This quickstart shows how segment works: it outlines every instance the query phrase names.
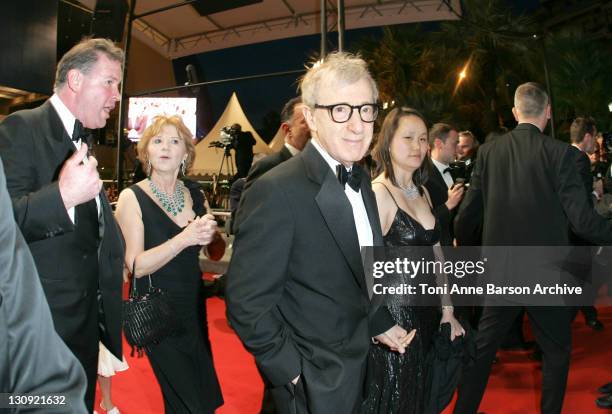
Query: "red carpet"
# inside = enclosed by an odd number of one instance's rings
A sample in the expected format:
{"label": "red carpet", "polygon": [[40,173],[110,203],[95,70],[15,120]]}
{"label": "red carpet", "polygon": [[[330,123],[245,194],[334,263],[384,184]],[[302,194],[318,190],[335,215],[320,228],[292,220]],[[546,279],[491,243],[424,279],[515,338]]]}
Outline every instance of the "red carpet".
{"label": "red carpet", "polygon": [[[251,356],[244,349],[236,336],[226,324],[224,302],[216,298],[208,301],[208,319],[215,362],[226,404],[216,412],[220,414],[253,414],[258,412],[261,398],[262,385]],[[612,308],[600,309],[600,318],[607,328],[602,332],[595,332],[585,326],[581,314],[574,324],[574,349],[564,409],[564,414],[602,414],[610,411],[599,409],[595,406],[596,389],[603,384],[612,380]],[[536,413],[540,394],[536,390],[541,380],[541,372],[537,364],[528,360],[526,352],[504,352],[499,354],[501,363],[494,367],[481,409],[489,414],[515,414]],[[138,359],[125,355],[131,368],[113,377],[113,400],[123,414],[163,414],[163,403],[160,391],[146,357]],[[130,348],[125,344],[127,355]]]}

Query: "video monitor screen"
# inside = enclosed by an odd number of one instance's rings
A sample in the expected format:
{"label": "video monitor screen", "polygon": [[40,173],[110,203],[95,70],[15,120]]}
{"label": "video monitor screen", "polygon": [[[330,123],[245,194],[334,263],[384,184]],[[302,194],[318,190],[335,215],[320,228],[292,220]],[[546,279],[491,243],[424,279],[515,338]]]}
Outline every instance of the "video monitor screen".
{"label": "video monitor screen", "polygon": [[135,142],[139,141],[145,129],[152,123],[154,118],[159,115],[180,115],[184,123],[191,132],[194,137],[196,133],[196,120],[197,98],[151,97],[133,97],[129,99],[128,118],[127,122],[128,138]]}

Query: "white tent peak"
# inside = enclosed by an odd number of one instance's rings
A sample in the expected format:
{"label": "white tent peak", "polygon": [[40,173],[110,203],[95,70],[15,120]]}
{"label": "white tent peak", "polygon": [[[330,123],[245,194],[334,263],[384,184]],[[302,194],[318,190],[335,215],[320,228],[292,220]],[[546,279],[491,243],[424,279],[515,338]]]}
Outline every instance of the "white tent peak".
{"label": "white tent peak", "polygon": [[[191,170],[192,174],[201,175],[218,173],[223,159],[224,151],[222,148],[209,148],[209,144],[214,141],[218,141],[220,137],[220,132],[223,127],[232,125],[236,123],[240,124],[243,131],[250,131],[253,135],[256,141],[253,151],[255,154],[260,153],[268,153],[272,152],[256,131],[246,116],[242,108],[235,92],[233,92],[222,115],[210,131],[196,146],[196,156],[194,164]],[[234,151],[232,151],[232,161],[234,174],[236,171],[235,163],[233,159]],[[226,174],[227,170],[224,164],[221,174]]]}

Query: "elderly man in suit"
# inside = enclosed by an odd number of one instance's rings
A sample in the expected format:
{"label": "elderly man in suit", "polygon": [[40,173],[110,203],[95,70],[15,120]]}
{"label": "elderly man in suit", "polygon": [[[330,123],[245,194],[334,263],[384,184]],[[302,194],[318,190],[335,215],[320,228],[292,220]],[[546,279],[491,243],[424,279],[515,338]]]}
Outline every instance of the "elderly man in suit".
{"label": "elderly man in suit", "polygon": [[371,336],[402,353],[412,338],[404,329],[394,324],[386,307],[371,307],[360,252],[360,246],[382,245],[382,237],[375,199],[367,176],[356,163],[364,156],[372,139],[373,127],[378,111],[377,88],[362,59],[343,53],[333,53],[308,71],[301,83],[304,115],[313,137],[304,151],[260,177],[244,195],[243,205],[237,216],[237,232],[232,260],[229,266],[227,292],[228,317],[247,348],[255,357],[260,370],[270,383],[278,411],[282,413],[352,413],[361,404],[367,354]]}
{"label": "elderly man in suit", "polygon": [[302,101],[301,97],[295,97],[288,101],[283,108],[281,115],[281,129],[284,134],[285,143],[280,151],[269,155],[259,161],[254,163],[249,172],[245,185],[245,190],[252,184],[254,180],[276,166],[301,152],[310,138],[310,132],[302,111]]}
{"label": "elderly man in suit", "polygon": [[96,158],[86,155],[91,146],[91,136],[86,129],[103,128],[120,96],[118,89],[122,76],[123,52],[110,41],[102,39],[87,39],[78,44],[65,54],[58,64],[53,96],[40,107],[11,114],[0,125],[0,153],[5,164],[8,190],[11,196],[16,220],[32,252],[51,312],[56,330],[85,369],[88,381],[85,402],[89,410],[93,410],[99,341],[103,342],[114,355],[121,359],[121,295],[123,260],[123,242],[96,168]]}
{"label": "elderly man in suit", "polygon": [[[550,117],[549,97],[538,84],[526,83],[518,87],[515,94],[513,113],[518,123],[514,130],[481,147],[471,180],[471,184],[461,205],[455,224],[456,237],[466,237],[482,228],[482,244],[492,246],[569,246],[570,225],[578,236],[597,244],[612,244],[612,225],[596,213],[590,204],[576,165],[576,156],[571,146],[542,134]],[[543,354],[541,412],[546,414],[561,413],[570,361],[571,345],[570,321],[574,310],[567,307],[547,307],[525,306],[533,332]],[[523,307],[485,307],[476,337],[477,355],[475,364],[463,377],[454,412],[458,414],[472,414],[476,413],[486,387],[491,365],[497,349],[514,320]],[[514,262],[521,262],[521,257],[513,257]]]}

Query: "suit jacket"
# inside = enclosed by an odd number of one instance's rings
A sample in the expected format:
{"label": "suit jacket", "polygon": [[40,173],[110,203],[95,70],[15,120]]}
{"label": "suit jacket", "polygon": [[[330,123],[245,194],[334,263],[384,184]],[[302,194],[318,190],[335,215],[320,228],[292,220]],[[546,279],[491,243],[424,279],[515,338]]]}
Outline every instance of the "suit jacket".
{"label": "suit jacket", "polygon": [[585,192],[585,186],[577,169],[575,154],[570,145],[553,139],[541,133],[535,125],[523,123],[519,125],[512,131],[481,147],[471,179],[470,187],[460,207],[455,224],[456,237],[470,237],[483,223],[482,239],[484,245],[568,246],[570,225],[580,237],[598,244],[610,244],[612,240],[612,225],[597,214],[590,204]]}
{"label": "suit jacket", "polygon": [[576,167],[579,173],[582,182],[585,189],[590,206],[594,208],[593,195],[592,197],[593,187],[593,176],[591,172],[591,164],[588,155],[584,152],[573,146],[571,146],[571,150],[574,155],[575,159]]}
{"label": "suit jacket", "polygon": [[104,191],[100,192],[101,211],[100,244],[97,251],[86,250],[75,235],[75,227],[68,215],[59,192],[58,175],[65,161],[76,150],[52,104],[48,100],[40,107],[11,114],[0,125],[0,153],[6,169],[7,187],[12,199],[15,218],[32,252],[51,311],[56,330],[79,359],[97,354],[97,343],[98,337],[113,354],[120,358],[122,354],[121,335],[122,276],[124,252],[123,240]]}
{"label": "suit jacket", "polygon": [[429,177],[425,184],[431,198],[434,214],[440,223],[441,232],[440,239],[441,246],[451,246],[454,234],[452,227],[453,220],[456,214],[457,208],[450,211],[445,204],[448,199],[448,188],[445,181],[433,162],[429,161]]}
{"label": "suit jacket", "polygon": [[[351,413],[361,401],[366,359],[371,337],[389,329],[394,323],[385,307],[373,308],[370,304],[351,205],[334,173],[310,142],[303,152],[260,177],[243,196],[243,204],[237,213],[237,234],[227,276],[226,302],[229,320],[249,351],[253,353],[261,371],[274,387],[286,386],[296,375],[301,375],[311,413]],[[382,245],[382,236],[375,199],[368,180],[362,180],[361,191],[372,229],[374,245]]]}
{"label": "suit jacket", "polygon": [[269,155],[254,163],[250,170],[246,180],[244,190],[248,189],[254,181],[268,171],[285,161],[291,158],[292,154],[285,145],[281,150],[275,153]]}
{"label": "suit jacket", "polygon": [[41,394],[57,394],[65,396],[67,405],[63,407],[58,406],[58,413],[87,413],[83,400],[86,384],[84,372],[77,360],[55,332],[48,305],[43,292],[31,254],[13,218],[10,198],[6,189],[4,172],[0,161],[0,209],[4,214],[0,215],[0,305],[0,392],[16,394],[26,393]]}

